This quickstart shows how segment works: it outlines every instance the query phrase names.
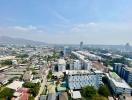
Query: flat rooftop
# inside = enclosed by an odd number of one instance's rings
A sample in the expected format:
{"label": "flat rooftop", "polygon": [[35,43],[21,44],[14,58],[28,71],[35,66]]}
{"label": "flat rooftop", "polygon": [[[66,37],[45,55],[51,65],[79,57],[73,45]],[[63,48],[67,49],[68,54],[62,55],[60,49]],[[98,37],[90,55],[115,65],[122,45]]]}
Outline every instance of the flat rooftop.
{"label": "flat rooftop", "polygon": [[88,70],[66,70],[66,74],[70,75],[79,74],[87,74],[92,72]]}
{"label": "flat rooftop", "polygon": [[132,72],[132,67],[123,67],[130,72]]}
{"label": "flat rooftop", "polygon": [[126,82],[122,79],[114,72],[109,72],[111,73],[107,74],[107,76],[109,79],[110,80],[111,80],[116,87],[125,88],[132,89]]}
{"label": "flat rooftop", "polygon": [[66,74],[69,75],[84,74],[89,74],[94,73],[92,74],[96,73],[99,74],[100,73],[104,73],[102,71],[98,70],[94,71],[84,70],[66,70]]}

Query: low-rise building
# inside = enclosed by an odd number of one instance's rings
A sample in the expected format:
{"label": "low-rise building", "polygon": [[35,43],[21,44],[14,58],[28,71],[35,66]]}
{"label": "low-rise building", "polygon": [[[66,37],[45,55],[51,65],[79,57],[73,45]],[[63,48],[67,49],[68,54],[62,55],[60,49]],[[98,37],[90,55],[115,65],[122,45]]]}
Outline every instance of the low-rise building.
{"label": "low-rise building", "polygon": [[26,71],[24,75],[23,76],[23,81],[31,81],[33,78],[32,72],[30,71]]}
{"label": "low-rise building", "polygon": [[22,84],[25,82],[17,81],[13,81],[13,82],[5,87],[12,89],[16,91],[21,88],[22,88]]}
{"label": "low-rise building", "polygon": [[8,77],[3,74],[0,74],[0,85],[4,85],[8,83]]}
{"label": "low-rise building", "polygon": [[81,99],[81,95],[80,91],[71,91],[71,98],[74,100],[76,100]]}

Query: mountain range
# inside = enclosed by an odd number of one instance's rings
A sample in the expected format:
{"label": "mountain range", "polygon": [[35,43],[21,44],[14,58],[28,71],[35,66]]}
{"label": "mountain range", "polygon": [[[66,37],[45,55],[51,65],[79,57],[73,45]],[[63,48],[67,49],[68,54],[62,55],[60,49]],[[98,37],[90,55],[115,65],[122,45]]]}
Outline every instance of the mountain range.
{"label": "mountain range", "polygon": [[6,36],[0,36],[0,44],[8,44],[21,45],[44,45],[47,43],[36,41],[30,40],[19,38],[14,38]]}

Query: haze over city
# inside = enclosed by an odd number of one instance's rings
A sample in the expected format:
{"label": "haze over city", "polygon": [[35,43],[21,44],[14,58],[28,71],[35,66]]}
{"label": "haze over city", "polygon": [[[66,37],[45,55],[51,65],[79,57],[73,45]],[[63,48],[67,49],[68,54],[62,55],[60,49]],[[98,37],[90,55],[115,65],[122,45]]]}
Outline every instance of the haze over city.
{"label": "haze over city", "polygon": [[131,41],[132,33],[132,11],[131,13],[132,7],[132,1],[130,0],[27,0],[12,0],[9,4],[9,0],[1,0],[0,3],[0,36],[5,36],[21,38],[38,41],[42,41],[47,43],[66,44],[77,44],[81,41],[84,41],[84,43],[89,44],[124,44],[128,42],[132,45],[132,39]]}
{"label": "haze over city", "polygon": [[132,0],[0,0],[0,100],[132,100]]}

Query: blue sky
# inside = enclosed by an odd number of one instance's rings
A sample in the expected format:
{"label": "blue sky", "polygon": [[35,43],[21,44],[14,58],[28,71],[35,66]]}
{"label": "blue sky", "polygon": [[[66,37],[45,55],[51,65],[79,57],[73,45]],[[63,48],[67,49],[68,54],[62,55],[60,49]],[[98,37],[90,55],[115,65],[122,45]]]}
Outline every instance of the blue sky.
{"label": "blue sky", "polygon": [[0,33],[1,37],[2,35],[14,37],[24,38],[32,40],[42,41],[50,43],[59,43],[76,44],[82,41],[87,44],[124,44],[127,42],[132,43],[132,0],[0,0]]}

